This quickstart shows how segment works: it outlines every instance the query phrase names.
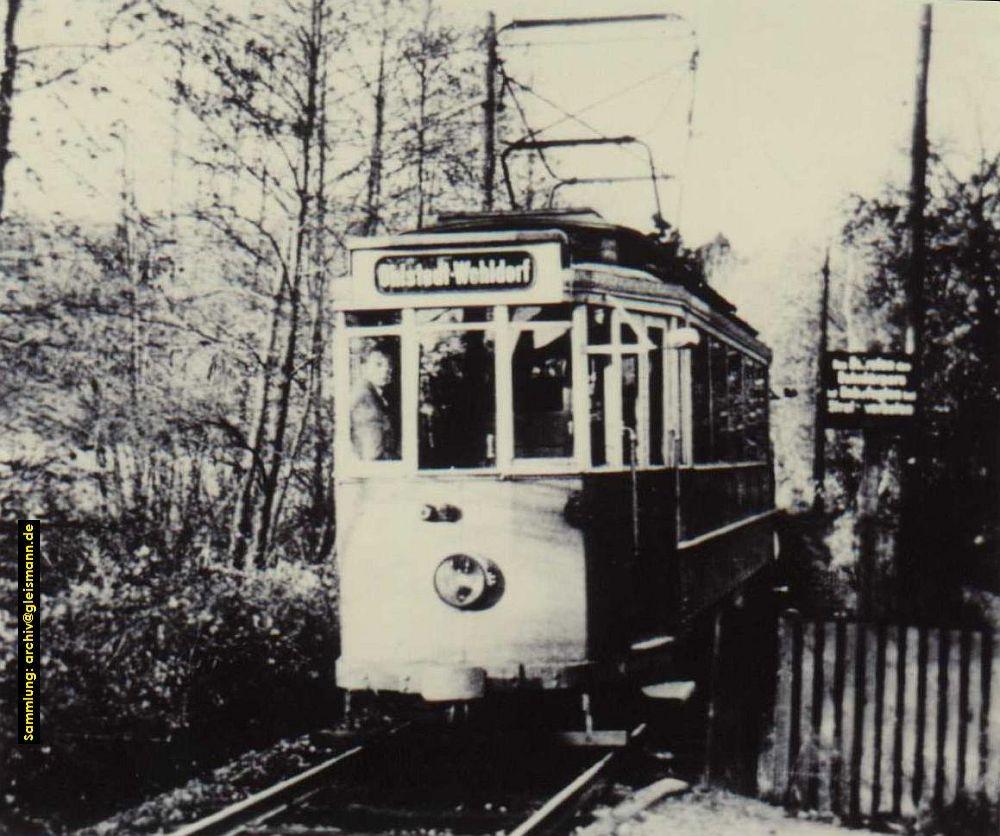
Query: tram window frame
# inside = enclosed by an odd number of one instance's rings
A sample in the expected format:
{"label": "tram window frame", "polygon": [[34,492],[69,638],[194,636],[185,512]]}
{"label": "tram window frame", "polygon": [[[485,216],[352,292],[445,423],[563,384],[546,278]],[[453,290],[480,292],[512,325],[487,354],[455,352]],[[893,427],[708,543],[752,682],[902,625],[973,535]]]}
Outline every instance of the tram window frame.
{"label": "tram window frame", "polygon": [[348,328],[361,328],[390,327],[400,325],[402,320],[402,311],[398,309],[386,309],[382,310],[345,311],[345,323]]}
{"label": "tram window frame", "polygon": [[[511,452],[512,464],[544,460],[570,462],[574,461],[577,425],[574,394],[576,358],[574,348],[572,310],[567,306],[532,306],[538,310],[528,319],[517,318],[520,313],[532,314],[521,306],[511,306],[509,313],[513,315],[508,324],[510,360],[504,364],[510,369],[510,409],[512,425]],[[546,416],[553,427],[559,426],[564,435],[562,442],[564,450],[562,454],[535,454],[527,452],[532,447],[519,432],[527,429],[523,422],[525,413],[519,414],[520,397],[524,387],[530,386],[534,369],[530,371],[528,380],[521,380],[516,360],[524,335],[531,335],[532,345],[531,351],[539,352],[546,347],[562,342],[566,357],[554,358],[557,364],[564,360],[565,364],[559,383],[561,408],[557,410],[532,410],[537,421]],[[538,345],[538,334],[547,339],[542,345]],[[554,444],[556,439],[551,437],[550,443]],[[535,450],[543,449],[536,445]]]}
{"label": "tram window frame", "polygon": [[[397,325],[362,324],[348,312],[341,312],[335,339],[343,340],[335,365],[344,381],[347,376],[347,347],[352,336],[398,335],[400,340],[401,411],[400,430],[402,457],[397,461],[360,461],[341,431],[337,433],[337,451],[346,473],[369,474],[404,471],[418,473],[476,472],[481,473],[557,473],[630,468],[623,410],[623,356],[637,356],[636,429],[637,469],[728,464],[693,454],[695,357],[698,350],[708,353],[708,340],[719,338],[699,327],[703,340],[694,350],[667,348],[668,333],[688,321],[681,313],[644,306],[641,311],[616,303],[580,302],[545,305],[490,305],[466,317],[420,315],[431,308],[400,308]],[[484,466],[419,466],[420,417],[419,410],[420,339],[425,332],[483,330],[492,334],[494,383],[493,458]],[[515,436],[514,357],[519,337],[526,331],[564,324],[569,337],[568,363],[564,383],[564,416],[570,429],[563,455],[534,456],[518,454]],[[604,419],[606,429],[603,455],[593,456],[593,445],[599,441],[590,420],[593,403],[589,385],[594,357],[603,355],[608,377]],[[766,392],[759,382],[767,373],[766,364],[744,351],[742,363],[754,363],[755,379],[743,373],[744,384]],[[605,311],[602,331],[608,342],[589,343],[594,308]],[[766,403],[752,428],[745,419],[745,431],[766,438]],[[348,428],[347,411],[338,403],[337,426]],[[764,462],[769,445],[759,443],[754,462]],[[741,393],[748,404],[752,402],[749,390]],[[740,447],[750,456],[752,444]],[[652,394],[659,387],[661,398]],[[630,331],[638,336],[632,343]]]}
{"label": "tram window frame", "polygon": [[[337,455],[347,474],[368,475],[403,471],[417,473],[575,472],[579,469],[577,436],[579,420],[577,388],[582,384],[576,367],[580,356],[577,331],[579,327],[572,302],[540,305],[497,305],[445,308],[399,308],[397,317],[384,318],[385,312],[339,311],[335,333],[336,426],[335,440]],[[492,341],[493,412],[492,455],[489,463],[478,466],[430,466],[420,464],[420,365],[421,343],[427,334],[479,331]],[[563,324],[569,339],[568,362],[564,396],[571,449],[565,456],[516,456],[514,443],[513,360],[518,337],[525,332],[548,330]],[[392,460],[364,460],[358,456],[350,439],[349,385],[351,341],[359,337],[394,337],[400,341],[399,377],[402,394],[400,424],[401,458]],[[509,314],[516,311],[522,312],[515,322]]]}
{"label": "tram window frame", "polygon": [[[609,306],[586,304],[586,361],[588,442],[582,455],[589,469],[612,470],[635,467],[643,469],[668,467],[677,464],[673,441],[681,437],[680,363],[671,356],[677,352],[665,347],[667,332],[680,325],[680,318],[673,312],[638,310],[619,304]],[[594,329],[595,310],[609,312],[600,329]],[[626,403],[626,387],[632,387],[634,402]],[[653,397],[653,389],[659,390],[659,397]],[[627,375],[636,377],[634,381],[625,380]],[[633,462],[632,447],[636,450]]]}
{"label": "tram window frame", "polygon": [[403,421],[403,408],[401,388],[402,374],[402,341],[400,335],[372,335],[361,329],[348,337],[348,355],[350,406],[348,414],[350,446],[357,461],[398,463],[402,460],[401,430]]}
{"label": "tram window frame", "polygon": [[[690,393],[691,408],[690,427],[692,453],[690,467],[763,464],[769,460],[767,364],[744,349],[699,326],[701,339],[692,351]],[[747,369],[753,369],[752,383]]]}
{"label": "tram window frame", "polygon": [[649,370],[646,378],[648,442],[648,461],[650,466],[657,467],[665,465],[667,460],[666,442],[667,438],[667,412],[669,377],[667,371],[664,342],[666,331],[666,324],[652,324],[647,316],[646,329],[646,338],[653,346],[649,351]]}
{"label": "tram window frame", "polygon": [[[400,317],[385,317],[386,311],[339,311],[336,316],[334,333],[335,455],[348,473],[396,473],[407,467],[408,437],[406,407],[406,374],[407,352],[404,334],[405,310],[399,310]],[[398,341],[396,381],[400,395],[399,418],[397,430],[400,455],[396,458],[367,460],[359,455],[351,436],[351,408],[353,404],[352,382],[355,378],[352,369],[351,344],[353,340],[378,340],[393,339]],[[379,324],[379,319],[390,323]]]}
{"label": "tram window frame", "polygon": [[[499,422],[496,380],[498,365],[497,339],[493,328],[461,328],[465,323],[452,322],[450,327],[417,327],[417,402],[416,406],[417,452],[416,466],[418,471],[478,470],[494,468],[497,463],[497,426]],[[452,365],[459,376],[469,376],[468,368],[462,365],[480,353],[484,363],[473,369],[472,378],[485,377],[485,387],[477,392],[467,386],[455,386],[452,399],[445,396],[430,400],[436,383],[448,379],[447,368]],[[447,454],[439,461],[434,461],[434,435],[435,417],[447,427],[463,418],[469,433],[448,432],[443,447],[451,446],[451,461]],[[426,361],[433,350],[443,357],[436,367]],[[457,340],[461,350],[453,351],[444,347],[449,340]],[[469,463],[476,458],[475,447],[481,447],[478,463]],[[482,345],[474,351],[477,336]],[[454,408],[456,415],[449,417],[449,411]],[[481,375],[474,374],[477,367]],[[472,429],[477,431],[474,439]]]}

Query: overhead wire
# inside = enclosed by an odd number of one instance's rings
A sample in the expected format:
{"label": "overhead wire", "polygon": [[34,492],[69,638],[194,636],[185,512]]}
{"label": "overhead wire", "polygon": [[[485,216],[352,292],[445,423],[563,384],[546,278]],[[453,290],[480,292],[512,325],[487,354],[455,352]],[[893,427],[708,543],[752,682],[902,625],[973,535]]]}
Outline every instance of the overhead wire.
{"label": "overhead wire", "polygon": [[[572,112],[568,113],[558,120],[538,130],[538,133],[542,133],[567,121],[591,110],[615,98],[623,96],[647,84],[652,81],[677,71],[681,65],[673,65],[668,68],[645,77],[638,81],[616,90]],[[683,66],[688,66],[685,61]]]}
{"label": "overhead wire", "polygon": [[[569,111],[550,98],[538,92],[533,86],[520,81],[501,69],[505,89],[509,89],[526,132],[518,142],[528,138],[534,140],[551,129],[567,122],[576,123],[600,138],[608,138],[605,132],[580,116],[616,98],[620,98],[654,80],[676,72],[679,66],[686,66],[691,78],[691,93],[686,120],[687,126],[681,164],[681,175],[678,179],[677,213],[675,219],[679,222],[683,207],[684,183],[693,135],[693,125],[696,96],[697,67],[700,53],[697,40],[689,58],[680,65],[675,64],[617,90],[574,111]],[[515,95],[515,86],[562,114],[561,118],[539,129],[532,129],[523,108]],[[570,42],[560,41],[506,44],[508,48],[513,47],[599,44],[604,45],[617,42],[651,41],[664,42],[663,38],[630,38],[589,42]],[[639,134],[640,139],[658,126],[680,87],[683,77],[679,77],[670,91],[665,102],[650,125]],[[636,159],[645,162],[641,155],[625,146],[620,146],[621,150]],[[670,41],[696,39],[696,34],[693,30],[687,35],[666,39]],[[539,149],[540,156],[554,178],[554,173]]]}
{"label": "overhead wire", "polygon": [[[528,122],[526,114],[512,86],[513,81],[506,73],[503,68],[502,63],[497,66],[502,78],[504,87],[510,95],[511,99],[514,103],[520,119],[525,129],[527,137],[534,141],[536,141],[540,131],[533,130]],[[540,158],[549,175],[556,179],[560,179],[552,168],[547,159],[543,149],[537,149]]]}
{"label": "overhead wire", "polygon": [[689,70],[691,74],[691,94],[687,116],[687,130],[681,164],[681,173],[678,179],[678,192],[675,219],[677,226],[681,221],[683,209],[684,188],[687,176],[687,171],[690,154],[690,147],[693,141],[693,128],[697,88],[697,73],[700,57],[700,48],[696,45],[690,57],[689,64]]}
{"label": "overhead wire", "polygon": [[[540,94],[528,85],[511,78],[511,83],[534,96],[543,102],[564,115],[566,117],[563,121],[574,121],[600,138],[607,139],[608,137],[606,133],[592,124],[567,111],[555,102]],[[620,149],[625,153],[643,162],[646,162],[645,158],[623,145]]]}
{"label": "overhead wire", "polygon": [[504,48],[525,48],[538,46],[545,47],[561,47],[586,46],[641,42],[655,42],[660,43],[686,40],[688,35],[669,38],[641,37],[579,41],[562,41],[508,42],[504,44]]}

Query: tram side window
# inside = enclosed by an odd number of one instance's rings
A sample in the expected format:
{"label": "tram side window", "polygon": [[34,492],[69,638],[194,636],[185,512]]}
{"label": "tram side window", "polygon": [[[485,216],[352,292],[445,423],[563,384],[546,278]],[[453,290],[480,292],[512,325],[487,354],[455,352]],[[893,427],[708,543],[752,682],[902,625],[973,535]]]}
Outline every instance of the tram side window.
{"label": "tram side window", "polygon": [[611,310],[605,307],[595,306],[588,306],[587,315],[587,341],[589,345],[606,345],[611,343]]}
{"label": "tram side window", "polygon": [[692,408],[692,437],[693,459],[696,464],[713,461],[711,421],[711,402],[709,372],[709,337],[702,332],[702,338],[697,345],[693,347],[691,355]]}
{"label": "tram side window", "polygon": [[611,358],[606,355],[589,355],[588,360],[588,380],[590,411],[591,462],[595,467],[608,463],[607,438],[607,403],[609,399],[610,373]]}
{"label": "tram side window", "polygon": [[374,310],[370,311],[361,311],[347,312],[345,315],[347,325],[351,327],[368,327],[390,325],[395,325],[401,323],[401,312],[398,310]]}
{"label": "tram side window", "polygon": [[731,393],[728,386],[727,363],[727,349],[725,344],[710,337],[708,341],[709,349],[710,376],[711,428],[711,458],[715,461],[732,461],[733,437],[731,426]]}
{"label": "tram side window", "polygon": [[621,372],[622,420],[624,435],[622,442],[623,457],[626,464],[638,464],[638,444],[639,440],[638,429],[639,367],[639,359],[637,354],[623,354],[621,360]]}
{"label": "tram side window", "polygon": [[714,337],[703,333],[703,339],[692,353],[692,406],[694,459],[695,463],[757,461],[766,460],[768,447],[767,412],[767,367]]}
{"label": "tram side window", "polygon": [[746,421],[747,459],[760,461],[767,459],[769,452],[769,439],[768,416],[769,396],[767,368],[763,363],[745,359],[745,376],[747,407]]}
{"label": "tram side window", "polygon": [[491,466],[495,461],[495,421],[496,409],[494,384],[495,364],[494,340],[485,331],[437,331],[420,337],[418,461],[421,468],[465,468]]}
{"label": "tram side window", "polygon": [[396,336],[354,337],[350,342],[350,377],[351,389],[350,434],[353,451],[360,461],[391,461],[400,459],[400,338]]}
{"label": "tram side window", "polygon": [[573,444],[570,328],[568,324],[554,322],[519,332],[512,357],[514,433],[515,458],[569,457],[573,452]]}
{"label": "tram side window", "polygon": [[648,338],[654,347],[650,354],[650,370],[648,386],[649,434],[649,461],[651,465],[664,464],[663,446],[664,442],[664,387],[666,382],[664,378],[663,338],[664,332],[662,328],[650,327],[647,331]]}
{"label": "tram side window", "polygon": [[726,350],[726,385],[728,408],[726,422],[728,430],[728,441],[721,453],[725,461],[745,461],[749,459],[746,430],[746,418],[747,404],[744,392],[744,381],[743,368],[744,354],[729,346]]}

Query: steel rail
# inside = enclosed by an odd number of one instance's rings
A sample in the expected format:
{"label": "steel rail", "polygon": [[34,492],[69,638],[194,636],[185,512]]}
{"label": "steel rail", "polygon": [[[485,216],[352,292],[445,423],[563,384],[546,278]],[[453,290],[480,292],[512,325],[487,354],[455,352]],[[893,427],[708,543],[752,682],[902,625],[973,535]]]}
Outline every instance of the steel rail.
{"label": "steel rail", "polygon": [[[624,749],[616,749],[607,753],[585,770],[549,799],[527,819],[515,828],[507,833],[506,836],[534,836],[544,832],[553,825],[554,820],[565,813],[580,797],[606,770]],[[629,733],[629,741],[635,740],[645,731],[646,723],[641,723]]]}
{"label": "steel rail", "polygon": [[204,818],[186,825],[173,832],[173,836],[232,836],[251,826],[259,825],[293,805],[299,803],[316,792],[320,783],[339,765],[365,750],[367,743],[373,743],[396,734],[412,725],[411,721],[396,726],[366,742],[354,746],[304,771],[234,803]]}

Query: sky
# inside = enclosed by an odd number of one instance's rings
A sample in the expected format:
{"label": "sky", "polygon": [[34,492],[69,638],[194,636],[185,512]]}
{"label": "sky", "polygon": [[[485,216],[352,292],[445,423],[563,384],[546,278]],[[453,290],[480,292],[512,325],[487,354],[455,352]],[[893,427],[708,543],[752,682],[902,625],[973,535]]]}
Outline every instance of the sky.
{"label": "sky", "polygon": [[[761,287],[752,277],[774,269],[791,247],[818,251],[836,235],[850,194],[875,194],[886,181],[907,182],[920,5],[908,0],[733,0],[525,2],[519,0],[440,0],[445,16],[458,25],[478,26],[492,9],[501,28],[515,19],[662,12],[678,13],[684,19],[665,23],[505,30],[500,35],[500,55],[505,71],[518,82],[518,101],[531,127],[545,138],[631,134],[649,142],[658,171],[672,178],[661,183],[662,213],[695,246],[724,233],[747,266],[747,280],[733,290],[741,307],[759,307]],[[119,160],[125,159],[142,208],[154,212],[170,203],[169,152],[176,138],[173,109],[146,92],[170,74],[140,45],[92,67],[78,85],[22,95],[16,102],[14,142],[20,159],[11,169],[11,206],[45,214],[56,207],[70,217],[106,221],[118,213]],[[930,92],[930,140],[946,151],[948,164],[960,172],[1000,143],[1000,3],[956,0],[934,4]],[[592,205],[610,219],[648,230],[655,205],[650,182],[568,188],[562,193],[572,205]],[[646,175],[649,169],[642,150],[629,149],[552,153],[561,176]],[[65,22],[55,6],[39,7],[22,22],[23,44],[64,37]],[[110,79],[127,100],[123,106],[89,95],[88,86]],[[84,144],[111,150],[94,160],[69,151],[83,137]],[[563,118],[565,112],[580,112],[587,126]],[[688,70],[693,49],[700,55],[695,76]]]}
{"label": "sky", "polygon": [[[792,235],[815,235],[821,226],[834,224],[850,192],[872,193],[888,178],[906,179],[912,121],[920,4],[896,0],[822,2],[806,0],[702,0],[690,3],[606,3],[575,0],[571,3],[463,2],[452,4],[466,14],[494,7],[500,26],[512,19],[669,11],[682,13],[687,23],[509,31],[501,35],[501,55],[518,71],[534,77],[533,87],[571,111],[654,70],[689,53],[691,40],[678,37],[693,28],[699,52],[692,136],[684,147],[690,81],[686,74],[677,90],[671,75],[622,96],[623,109],[608,105],[589,111],[586,117],[609,134],[643,132],[664,102],[668,110],[648,134],[660,167],[683,183],[683,201],[677,216],[678,185],[665,186],[665,213],[695,245],[723,232],[735,245],[751,250]],[[955,166],[968,165],[983,145],[1000,139],[1000,4],[977,2],[935,3],[930,96],[930,139],[952,149]],[[648,188],[601,187],[604,211],[640,225],[649,221]],[[510,42],[569,40],[589,41],[576,47],[505,48]],[[609,43],[593,44],[603,31]],[[642,34],[650,41],[625,41]]]}

